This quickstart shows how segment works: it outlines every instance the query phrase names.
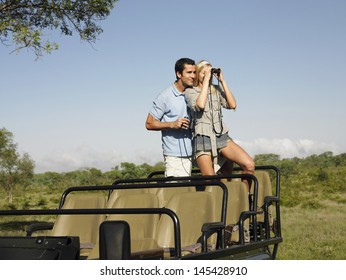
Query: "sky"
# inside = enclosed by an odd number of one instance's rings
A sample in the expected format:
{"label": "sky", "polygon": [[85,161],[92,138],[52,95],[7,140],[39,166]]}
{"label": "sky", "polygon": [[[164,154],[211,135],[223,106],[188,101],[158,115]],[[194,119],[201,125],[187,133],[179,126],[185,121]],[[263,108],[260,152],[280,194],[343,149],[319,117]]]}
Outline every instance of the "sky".
{"label": "sky", "polygon": [[197,61],[207,59],[216,67],[221,67],[225,77],[237,101],[237,111],[223,111],[224,119],[230,129],[229,135],[252,156],[265,153],[275,153],[283,158],[302,157],[332,151],[335,155],[346,152],[345,112],[346,93],[346,1],[342,0],[246,0],[242,1],[228,0],[172,0],[120,0],[106,20],[99,22],[104,31],[93,45],[81,41],[78,36],[64,37],[49,30],[45,31],[46,37],[59,44],[59,50],[35,60],[35,54],[26,50],[11,54],[13,47],[0,46],[0,127],[12,132],[20,153],[28,153],[35,162],[35,172],[65,172],[92,167],[108,171],[124,162],[155,164],[163,160],[160,132],[145,130],[145,120],[154,100],[158,94],[173,83],[175,78],[174,67],[175,61],[182,57],[189,57]]}

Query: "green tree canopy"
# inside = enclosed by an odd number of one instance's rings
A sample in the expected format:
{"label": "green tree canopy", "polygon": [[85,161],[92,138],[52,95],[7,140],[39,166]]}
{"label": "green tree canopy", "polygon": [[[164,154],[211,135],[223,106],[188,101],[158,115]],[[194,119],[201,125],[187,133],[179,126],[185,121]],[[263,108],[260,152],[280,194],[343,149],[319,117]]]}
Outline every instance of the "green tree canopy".
{"label": "green tree canopy", "polygon": [[254,160],[257,163],[255,164],[263,165],[270,164],[274,164],[280,161],[280,156],[276,154],[271,153],[269,154],[261,154],[255,155]]}
{"label": "green tree canopy", "polygon": [[34,162],[30,158],[28,154],[26,153],[21,157],[17,151],[17,145],[13,141],[13,134],[4,128],[0,129],[0,186],[4,187],[7,193],[8,197],[8,202],[12,204],[13,196],[12,198],[13,189],[16,184],[20,184],[24,187],[28,185],[28,180],[32,178],[34,174]]}
{"label": "green tree canopy", "polygon": [[44,39],[44,30],[50,30],[59,29],[63,35],[72,35],[76,31],[82,40],[89,42],[94,42],[103,29],[98,25],[98,21],[103,20],[109,15],[115,4],[119,0],[0,0],[0,41],[5,45],[14,45],[16,51],[26,48],[33,50],[37,57],[41,56],[44,52],[48,53],[58,48],[57,44]]}

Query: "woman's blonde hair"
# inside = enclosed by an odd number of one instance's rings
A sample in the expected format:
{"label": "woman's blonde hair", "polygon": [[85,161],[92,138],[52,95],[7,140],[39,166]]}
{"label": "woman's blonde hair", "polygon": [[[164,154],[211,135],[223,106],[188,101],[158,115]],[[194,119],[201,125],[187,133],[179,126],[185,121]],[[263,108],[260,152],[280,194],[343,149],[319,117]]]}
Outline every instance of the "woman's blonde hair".
{"label": "woman's blonde hair", "polygon": [[199,74],[204,67],[207,66],[212,66],[209,62],[205,60],[203,60],[199,61],[196,65],[196,79],[194,81],[194,85],[195,87],[199,85]]}

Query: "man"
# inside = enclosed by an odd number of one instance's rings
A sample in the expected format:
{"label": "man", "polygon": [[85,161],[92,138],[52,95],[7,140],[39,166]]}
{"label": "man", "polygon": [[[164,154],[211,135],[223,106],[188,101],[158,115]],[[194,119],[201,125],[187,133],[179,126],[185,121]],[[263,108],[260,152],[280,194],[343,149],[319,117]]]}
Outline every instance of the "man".
{"label": "man", "polygon": [[187,87],[192,87],[196,76],[195,61],[188,58],[182,58],[176,61],[175,66],[176,81],[169,87],[157,96],[147,117],[146,124],[146,129],[161,131],[162,137],[162,144],[165,167],[165,177],[171,177],[190,176],[192,167],[192,149],[191,140],[192,136],[189,127],[189,117],[185,100],[184,92]]}

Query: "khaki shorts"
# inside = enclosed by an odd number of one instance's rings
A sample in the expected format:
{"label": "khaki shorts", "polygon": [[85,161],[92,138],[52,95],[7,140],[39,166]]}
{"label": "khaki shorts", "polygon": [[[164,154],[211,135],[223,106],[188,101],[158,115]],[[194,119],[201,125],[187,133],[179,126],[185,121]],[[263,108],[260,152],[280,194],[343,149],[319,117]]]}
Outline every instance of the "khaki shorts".
{"label": "khaki shorts", "polygon": [[[233,140],[227,135],[229,134],[225,134],[220,137],[217,138],[217,150],[218,154],[216,163],[214,163],[214,169],[216,174],[218,171],[227,161],[224,157],[220,155],[220,150],[225,147],[226,147],[228,142]],[[198,143],[195,143],[195,159],[202,155],[208,155],[212,156],[210,138],[205,136],[200,136]]]}
{"label": "khaki shorts", "polygon": [[190,157],[182,157],[164,156],[165,172],[165,177],[176,177],[191,176],[192,165],[192,161]]}

